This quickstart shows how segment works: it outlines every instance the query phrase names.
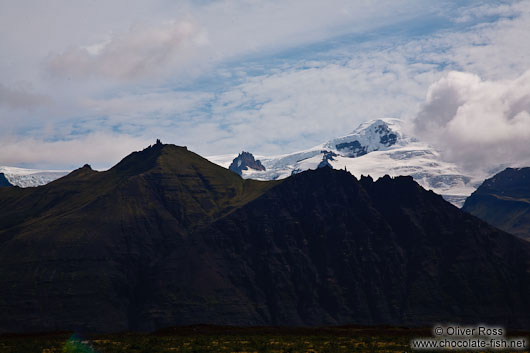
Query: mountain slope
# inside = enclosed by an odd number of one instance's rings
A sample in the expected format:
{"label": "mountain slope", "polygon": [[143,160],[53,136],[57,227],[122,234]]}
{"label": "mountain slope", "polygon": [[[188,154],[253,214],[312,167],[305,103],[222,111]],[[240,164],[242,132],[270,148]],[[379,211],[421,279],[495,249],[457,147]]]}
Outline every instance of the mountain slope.
{"label": "mountain slope", "polygon": [[135,326],[135,311],[144,289],[145,279],[151,267],[165,252],[183,242],[193,228],[229,212],[243,203],[256,197],[273,184],[243,179],[229,171],[213,164],[181,147],[160,144],[132,154],[106,172],[93,172],[88,165],[49,184],[36,188],[0,190],[0,306],[5,309],[0,316],[0,330],[49,330],[80,327],[92,331],[126,330]]}
{"label": "mountain slope", "polygon": [[158,144],[134,153],[106,172],[93,172],[88,165],[38,189],[0,188],[0,331],[32,331],[63,330],[100,331],[151,330],[169,326],[195,324],[268,325],[381,324],[406,325],[430,325],[440,321],[501,324],[509,327],[530,328],[530,245],[455,208],[434,193],[425,191],[409,177],[356,180],[350,173],[326,168],[304,172],[281,181],[263,182],[247,180],[181,147]]}
{"label": "mountain slope", "polygon": [[503,171],[488,179],[467,199],[464,205],[463,210],[472,214],[501,229],[526,239],[530,241],[530,168],[508,168]]}
{"label": "mountain slope", "polygon": [[[333,139],[327,142],[304,151],[273,157],[258,156],[266,170],[260,171],[249,169],[242,172],[243,177],[261,180],[272,180],[281,179],[304,170],[315,169],[321,166],[328,165],[336,169],[346,169],[355,176],[368,175],[377,178],[387,175],[394,176],[407,175],[411,176],[422,186],[444,196],[449,201],[460,207],[468,196],[474,191],[480,182],[484,179],[484,175],[468,175],[454,164],[443,161],[437,151],[427,144],[410,137],[404,131],[404,122],[398,119],[377,119],[362,124],[348,135]],[[227,167],[234,156],[212,156],[210,160],[223,166]]]}

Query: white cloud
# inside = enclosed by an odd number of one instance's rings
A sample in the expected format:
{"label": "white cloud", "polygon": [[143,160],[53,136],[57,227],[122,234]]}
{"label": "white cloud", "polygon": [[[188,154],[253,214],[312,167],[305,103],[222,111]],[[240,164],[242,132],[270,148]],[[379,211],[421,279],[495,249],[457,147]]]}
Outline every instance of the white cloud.
{"label": "white cloud", "polygon": [[486,169],[509,165],[521,165],[530,164],[530,157],[528,153],[528,144],[530,140],[530,70],[514,80],[486,81],[474,74],[457,72],[452,72],[430,86],[425,102],[415,120],[416,133],[439,148],[447,160],[456,162],[469,169]]}
{"label": "white cloud", "polygon": [[254,54],[266,51],[278,51],[291,46],[300,46],[320,41],[343,34],[367,33],[382,26],[389,26],[413,18],[434,12],[434,6],[418,0],[389,0],[367,1],[332,0],[324,1],[290,0],[271,0],[267,1],[249,0],[221,0],[209,2],[206,6],[192,8],[192,12],[207,30],[213,47],[213,56],[220,58],[228,58],[238,55]]}
{"label": "white cloud", "polygon": [[33,138],[2,138],[0,142],[1,146],[0,153],[0,165],[28,165],[39,168],[75,168],[87,163],[96,168],[108,168],[133,151],[140,150],[155,142],[150,140],[123,135],[104,133],[95,133],[79,137],[74,140],[49,141]]}
{"label": "white cloud", "polygon": [[[34,89],[21,91],[50,96],[52,104],[31,110],[1,111],[3,141],[9,136],[33,136],[35,147],[52,139],[81,140],[88,134],[98,133],[113,136],[111,132],[140,136],[146,142],[160,136],[165,142],[184,144],[203,154],[236,152],[242,148],[265,154],[287,152],[308,147],[325,139],[348,132],[360,122],[370,118],[389,117],[411,118],[415,116],[430,84],[437,81],[449,71],[456,70],[478,74],[484,81],[513,79],[529,68],[530,44],[525,42],[530,21],[530,0],[502,4],[476,1],[463,5],[455,1],[427,2],[416,0],[385,0],[352,2],[347,0],[313,1],[291,0],[282,1],[232,0],[167,2],[163,1],[118,0],[112,1],[94,0],[89,4],[77,4],[64,0],[54,0],[53,4],[27,0],[0,4],[0,44],[6,54],[0,57],[0,74],[5,82],[30,81]],[[451,22],[455,14],[461,15],[456,24]]]}
{"label": "white cloud", "polygon": [[518,11],[517,7],[512,4],[490,4],[486,3],[478,6],[473,6],[466,8],[461,9],[459,12],[459,16],[452,20],[459,23],[467,22],[490,16],[493,17],[498,16],[503,17],[507,17],[514,16],[518,15]]}
{"label": "white cloud", "polygon": [[494,21],[487,18],[468,28],[458,31],[446,31],[418,41],[412,41],[409,46],[409,55],[420,60],[431,61],[447,65],[450,69],[474,73],[486,79],[495,79],[514,78],[529,68],[528,56],[530,58],[530,41],[525,40],[530,24],[530,1],[525,0],[514,2],[508,6],[504,4],[495,6],[491,5],[484,5],[477,8],[474,13],[478,16],[501,16]]}
{"label": "white cloud", "polygon": [[[345,0],[331,0],[326,2],[294,0],[251,1],[247,0],[185,1],[171,2],[163,0],[146,1],[138,0],[94,0],[88,3],[75,3],[65,0],[54,0],[51,4],[33,0],[22,0],[14,2],[1,2],[0,7],[0,41],[5,55],[0,58],[0,74],[6,79],[40,80],[41,62],[47,61],[52,72],[72,80],[90,75],[114,79],[142,76],[146,78],[154,72],[167,75],[186,74],[200,63],[207,65],[242,55],[255,55],[320,41],[340,34],[370,31],[378,27],[394,24],[432,11],[432,7],[419,0],[386,0],[353,2]],[[190,34],[186,28],[190,23],[193,27]]]}
{"label": "white cloud", "polygon": [[212,115],[216,121],[225,125],[231,133],[229,139],[217,141],[216,150],[225,153],[237,151],[243,148],[252,150],[261,154],[290,152],[294,149],[302,149],[353,130],[358,124],[367,120],[383,117],[411,116],[415,113],[419,100],[424,94],[424,87],[436,77],[427,70],[428,66],[408,66],[401,56],[388,51],[373,53],[367,57],[360,55],[342,64],[313,63],[313,67],[302,66],[263,76],[254,77],[224,93],[214,102]]}
{"label": "white cloud", "polygon": [[148,123],[150,119],[173,119],[184,120],[192,114],[194,110],[204,105],[214,98],[214,95],[208,92],[196,91],[169,91],[165,90],[160,92],[153,91],[139,92],[134,95],[130,94],[121,96],[97,99],[83,99],[80,103],[84,111],[90,111],[93,116],[104,116],[108,118],[111,123],[116,123],[129,121],[139,123],[143,121]]}
{"label": "white cloud", "polygon": [[197,44],[204,44],[206,40],[204,36],[192,22],[172,22],[156,26],[136,25],[131,28],[129,32],[117,35],[101,43],[87,47],[79,47],[70,49],[60,54],[51,57],[48,63],[48,68],[52,74],[63,77],[72,78],[99,77],[126,80],[151,76],[158,76],[170,67],[174,70],[179,69],[179,65],[187,64],[191,58]]}
{"label": "white cloud", "polygon": [[0,83],[0,107],[5,107],[9,109],[17,109],[27,110],[36,108],[45,104],[50,103],[50,98],[44,95],[34,93],[22,87],[7,87]]}

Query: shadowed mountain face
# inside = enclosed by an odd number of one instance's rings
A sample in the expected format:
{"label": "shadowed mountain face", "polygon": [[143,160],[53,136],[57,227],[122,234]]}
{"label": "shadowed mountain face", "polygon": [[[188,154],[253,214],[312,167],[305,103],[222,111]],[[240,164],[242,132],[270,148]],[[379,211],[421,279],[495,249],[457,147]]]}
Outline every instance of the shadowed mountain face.
{"label": "shadowed mountain face", "polygon": [[8,187],[13,186],[7,179],[3,173],[0,173],[0,187]]}
{"label": "shadowed mountain face", "polygon": [[466,201],[463,207],[464,211],[468,212],[501,229],[528,240],[530,240],[530,168],[508,168],[493,177],[485,181]]}
{"label": "shadowed mountain face", "polygon": [[530,245],[457,209],[432,192],[425,191],[409,177],[357,180],[347,172],[323,168],[298,174],[279,182],[260,182],[244,179],[180,147],[158,144],[130,155],[107,172],[93,172],[88,165],[46,186],[30,189],[0,188],[0,331],[37,331],[71,329],[90,331],[150,330],[163,327],[201,323],[241,325],[313,325],[358,324],[428,325],[438,322],[485,323],[530,328]]}

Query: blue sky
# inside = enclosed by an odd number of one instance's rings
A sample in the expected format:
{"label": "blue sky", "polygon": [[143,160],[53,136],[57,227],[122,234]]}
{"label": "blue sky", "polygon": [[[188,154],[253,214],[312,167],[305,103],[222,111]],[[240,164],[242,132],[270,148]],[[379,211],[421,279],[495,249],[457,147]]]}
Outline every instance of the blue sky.
{"label": "blue sky", "polygon": [[97,168],[108,168],[131,151],[144,148],[156,139],[185,146],[203,155],[236,153],[244,149],[259,154],[280,154],[306,148],[350,131],[365,120],[393,116],[409,121],[414,132],[440,149],[446,159],[473,167],[489,166],[507,159],[522,163],[526,152],[518,147],[530,141],[529,55],[530,1],[370,1],[230,0],[208,1],[90,1],[73,4],[68,1],[7,0],[0,3],[0,113],[2,128],[0,135],[0,165],[55,168],[74,168],[88,162]]}

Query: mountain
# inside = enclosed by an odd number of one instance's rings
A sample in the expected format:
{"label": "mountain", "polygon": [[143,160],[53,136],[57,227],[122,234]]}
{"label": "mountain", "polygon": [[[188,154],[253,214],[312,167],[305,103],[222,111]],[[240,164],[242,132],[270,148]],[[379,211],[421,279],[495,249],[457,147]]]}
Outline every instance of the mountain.
{"label": "mountain", "polygon": [[4,174],[5,178],[9,181],[10,184],[21,187],[33,187],[37,186],[44,185],[65,175],[70,171],[56,170],[44,170],[30,169],[11,167],[4,166],[0,166],[0,173]]}
{"label": "mountain", "polygon": [[[93,171],[88,165],[46,185],[34,188],[0,188],[0,313],[0,331],[35,331],[77,328],[89,331],[123,331],[139,327],[144,305],[153,305],[146,297],[151,287],[162,279],[157,271],[170,252],[180,248],[186,254],[186,248],[193,248],[193,230],[218,218],[258,196],[275,184],[247,180],[188,151],[184,147],[156,144],[140,152],[132,153],[111,169],[103,172]],[[175,293],[168,293],[176,303],[185,302],[186,298]],[[179,272],[187,272],[184,266]]]}
{"label": "mountain", "polygon": [[267,169],[261,164],[260,160],[255,160],[254,156],[251,153],[243,151],[233,160],[228,169],[242,176],[242,171],[251,169],[257,171],[264,171]]}
{"label": "mountain", "polygon": [[188,324],[321,326],[350,324],[428,326],[438,322],[483,323],[530,329],[530,244],[499,230],[462,211],[417,184],[411,177],[356,178],[348,172],[327,167],[302,172],[279,181],[250,181],[183,148],[159,143],[128,156],[108,171],[96,172],[86,165],[49,184],[35,188],[0,188],[0,332],[75,330],[85,332],[148,330]]}
{"label": "mountain", "polygon": [[[404,131],[404,122],[398,119],[377,119],[362,124],[348,135],[336,138],[307,150],[284,155],[269,157],[263,156],[259,157],[265,169],[261,171],[252,169],[242,171],[242,177],[260,180],[272,180],[281,179],[304,170],[315,169],[321,166],[328,165],[336,169],[346,169],[355,176],[368,175],[377,178],[387,175],[393,176],[408,175],[413,177],[420,185],[441,195],[449,201],[460,207],[466,199],[484,179],[485,175],[470,175],[464,172],[454,164],[443,161],[439,152],[429,145],[407,135]],[[226,167],[232,162],[233,155],[207,157],[213,162]]]}
{"label": "mountain", "polygon": [[521,237],[530,240],[530,168],[508,168],[503,171],[488,179],[468,198],[466,199],[463,210],[470,213],[503,230]]}
{"label": "mountain", "polygon": [[0,173],[0,187],[6,187],[13,186],[6,178],[4,174],[2,173]]}

